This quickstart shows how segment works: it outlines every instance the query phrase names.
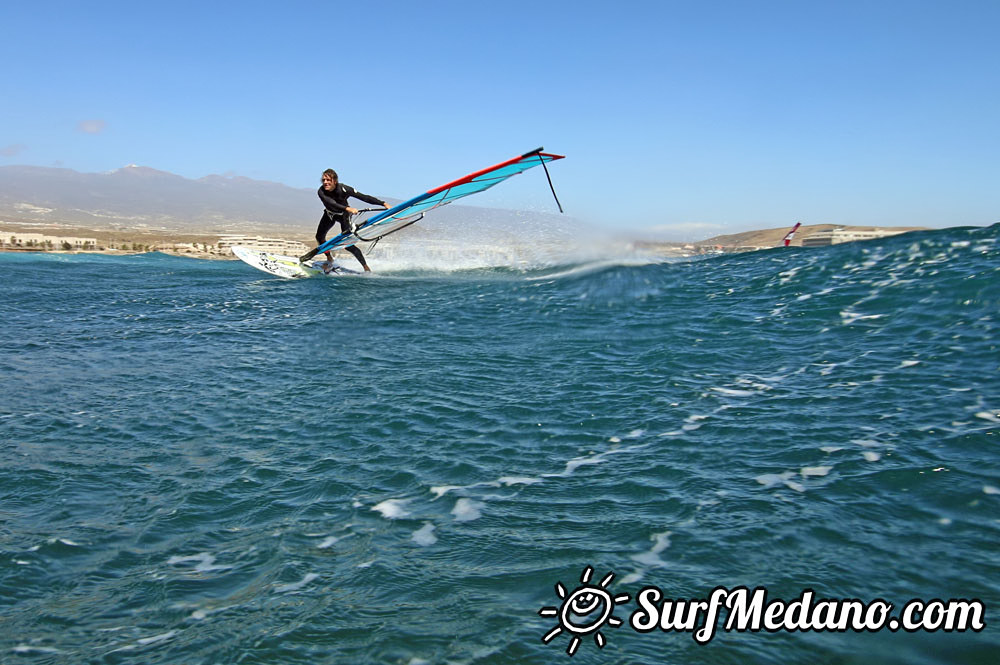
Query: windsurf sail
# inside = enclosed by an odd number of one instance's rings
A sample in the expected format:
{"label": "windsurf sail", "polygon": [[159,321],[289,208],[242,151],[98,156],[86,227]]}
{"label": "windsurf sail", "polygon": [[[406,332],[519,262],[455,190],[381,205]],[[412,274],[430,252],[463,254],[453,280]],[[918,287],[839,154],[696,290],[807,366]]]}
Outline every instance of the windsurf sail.
{"label": "windsurf sail", "polygon": [[797,222],[789,232],[784,236],[783,241],[784,246],[789,246],[791,241],[794,237],[795,233],[799,228],[801,226],[801,222]]}
{"label": "windsurf sail", "polygon": [[[542,147],[520,156],[470,174],[407,200],[387,210],[382,211],[360,223],[353,233],[342,233],[328,240],[303,256],[301,260],[306,260],[320,253],[350,246],[362,241],[376,241],[422,219],[425,213],[464,197],[484,191],[518,174],[541,164],[548,174],[546,163],[565,157],[544,152]],[[551,178],[548,184],[552,187]]]}

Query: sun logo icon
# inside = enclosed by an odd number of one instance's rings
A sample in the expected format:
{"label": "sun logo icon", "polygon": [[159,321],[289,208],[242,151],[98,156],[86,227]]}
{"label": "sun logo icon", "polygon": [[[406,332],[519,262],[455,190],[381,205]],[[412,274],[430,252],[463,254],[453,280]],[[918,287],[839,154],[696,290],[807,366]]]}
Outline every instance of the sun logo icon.
{"label": "sun logo icon", "polygon": [[561,582],[555,585],[556,593],[563,601],[560,607],[542,607],[537,614],[544,617],[558,617],[559,623],[541,639],[546,645],[564,630],[573,634],[566,651],[568,655],[573,656],[580,645],[581,637],[593,634],[596,645],[603,649],[607,640],[599,630],[606,624],[615,627],[622,625],[623,621],[612,614],[616,604],[629,602],[629,594],[611,595],[607,589],[615,575],[611,571],[597,586],[590,584],[593,568],[588,566],[583,570],[580,580],[582,584],[569,594]]}

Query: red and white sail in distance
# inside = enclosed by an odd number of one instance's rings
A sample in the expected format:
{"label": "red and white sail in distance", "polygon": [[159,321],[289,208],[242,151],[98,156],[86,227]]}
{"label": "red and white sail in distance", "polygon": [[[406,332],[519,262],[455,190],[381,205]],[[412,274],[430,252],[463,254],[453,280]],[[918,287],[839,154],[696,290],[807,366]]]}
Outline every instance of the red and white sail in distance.
{"label": "red and white sail in distance", "polygon": [[792,228],[784,237],[783,242],[784,246],[789,246],[792,239],[797,231],[801,225],[801,222],[797,222]]}

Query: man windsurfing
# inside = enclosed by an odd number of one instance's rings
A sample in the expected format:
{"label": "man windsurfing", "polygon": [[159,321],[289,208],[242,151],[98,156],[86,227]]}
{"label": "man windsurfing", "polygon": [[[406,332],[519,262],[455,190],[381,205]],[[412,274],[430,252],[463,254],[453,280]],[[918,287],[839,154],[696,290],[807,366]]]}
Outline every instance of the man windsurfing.
{"label": "man windsurfing", "polygon": [[[339,182],[338,174],[332,169],[328,169],[322,173],[322,184],[317,193],[323,204],[325,209],[318,226],[315,238],[319,246],[326,242],[326,235],[335,224],[340,223],[342,233],[354,233],[354,227],[351,221],[351,216],[358,213],[357,209],[348,205],[348,199],[352,197],[374,205],[380,205],[388,209],[389,205],[375,197],[359,192],[350,186]],[[344,248],[359,261],[366,272],[371,271],[360,249],[355,244]],[[325,254],[331,267],[333,263],[332,252],[327,250]],[[307,260],[315,254],[309,253],[300,260]]]}

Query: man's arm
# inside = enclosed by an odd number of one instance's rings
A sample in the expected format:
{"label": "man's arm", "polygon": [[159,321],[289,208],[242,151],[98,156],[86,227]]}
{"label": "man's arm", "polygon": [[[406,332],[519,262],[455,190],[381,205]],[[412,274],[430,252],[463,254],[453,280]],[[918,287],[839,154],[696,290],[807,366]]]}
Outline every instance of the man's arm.
{"label": "man's arm", "polygon": [[389,208],[390,206],[385,202],[375,197],[357,191],[352,189],[349,195],[353,197],[374,205],[380,205]]}

